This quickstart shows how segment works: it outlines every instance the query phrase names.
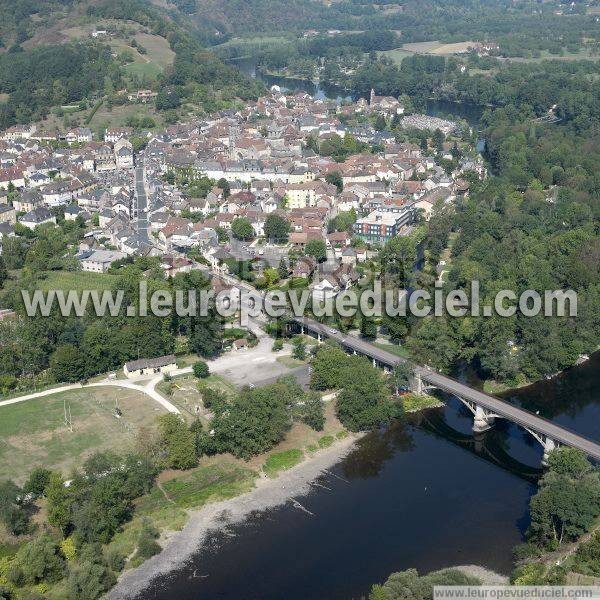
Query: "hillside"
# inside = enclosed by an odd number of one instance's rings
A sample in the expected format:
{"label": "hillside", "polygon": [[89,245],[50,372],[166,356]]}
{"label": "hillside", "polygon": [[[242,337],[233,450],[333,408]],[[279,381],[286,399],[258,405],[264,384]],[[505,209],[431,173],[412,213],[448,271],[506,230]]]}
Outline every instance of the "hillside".
{"label": "hillside", "polygon": [[[62,117],[65,111],[91,108],[100,98],[108,107],[123,106],[129,92],[149,88],[160,92],[156,108],[165,111],[200,111],[228,106],[236,98],[245,99],[255,97],[261,88],[205,49],[193,35],[193,28],[183,28],[176,21],[181,17],[138,0],[103,0],[97,3],[86,0],[63,0],[24,3],[20,0],[0,0],[0,9],[8,16],[0,26],[0,130],[13,124],[46,118],[52,107],[57,107],[55,113]],[[88,114],[82,119],[75,119],[72,124],[89,124]],[[170,119],[175,120],[177,115],[171,114]]]}

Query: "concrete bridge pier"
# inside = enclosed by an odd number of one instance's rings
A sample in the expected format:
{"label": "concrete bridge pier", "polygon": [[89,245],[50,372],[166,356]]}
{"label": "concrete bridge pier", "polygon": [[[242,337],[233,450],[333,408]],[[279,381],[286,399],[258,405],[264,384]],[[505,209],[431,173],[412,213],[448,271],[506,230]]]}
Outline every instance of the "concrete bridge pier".
{"label": "concrete bridge pier", "polygon": [[556,443],[550,438],[546,437],[544,441],[544,451],[542,461],[542,465],[546,468],[548,465],[548,461],[550,453],[557,447]]}
{"label": "concrete bridge pier", "polygon": [[423,394],[424,388],[423,382],[419,373],[413,372],[412,376],[409,380],[409,388],[411,392],[417,395]]}
{"label": "concrete bridge pier", "polygon": [[482,433],[490,429],[494,424],[495,420],[495,416],[491,414],[482,407],[476,404],[474,414],[474,420],[473,429],[474,433]]}

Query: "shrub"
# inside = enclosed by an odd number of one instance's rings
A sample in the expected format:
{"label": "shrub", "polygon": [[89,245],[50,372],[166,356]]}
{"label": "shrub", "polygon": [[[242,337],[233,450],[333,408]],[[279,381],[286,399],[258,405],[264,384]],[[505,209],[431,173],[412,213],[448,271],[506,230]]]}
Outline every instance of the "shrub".
{"label": "shrub", "polygon": [[193,373],[196,378],[201,379],[205,379],[210,375],[210,371],[207,363],[203,361],[199,361],[193,365]]}
{"label": "shrub", "polygon": [[283,349],[283,340],[279,338],[275,340],[273,344],[272,349],[273,352],[277,352]]}
{"label": "shrub", "polygon": [[161,552],[162,548],[156,541],[158,534],[157,530],[152,525],[150,522],[146,521],[143,525],[138,540],[137,556],[147,559]]}

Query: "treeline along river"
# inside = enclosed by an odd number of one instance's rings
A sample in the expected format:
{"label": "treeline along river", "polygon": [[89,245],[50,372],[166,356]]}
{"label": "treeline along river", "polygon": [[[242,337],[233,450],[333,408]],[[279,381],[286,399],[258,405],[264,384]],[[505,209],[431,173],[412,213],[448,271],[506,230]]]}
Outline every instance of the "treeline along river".
{"label": "treeline along river", "polygon": [[[454,565],[477,564],[507,575],[511,568],[511,548],[521,541],[528,524],[528,503],[540,471],[541,447],[524,429],[499,419],[495,427],[478,440],[471,434],[472,416],[457,399],[446,397],[446,407],[429,410],[364,437],[347,457],[320,478],[310,494],[298,499],[310,515],[291,502],[277,509],[254,516],[243,524],[215,534],[184,568],[152,585],[140,598],[191,600],[196,598],[241,599],[347,599],[365,596],[373,583],[384,581],[391,572],[416,567],[421,573]],[[570,369],[554,379],[503,394],[507,399],[578,432],[600,441],[600,353],[596,353],[586,364]],[[467,373],[462,377],[477,385]]]}

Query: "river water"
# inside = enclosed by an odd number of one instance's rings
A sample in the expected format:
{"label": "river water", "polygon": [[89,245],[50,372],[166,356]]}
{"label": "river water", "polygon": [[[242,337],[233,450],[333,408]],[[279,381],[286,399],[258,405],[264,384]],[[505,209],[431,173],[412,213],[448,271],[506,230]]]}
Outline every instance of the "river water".
{"label": "river water", "polygon": [[[390,573],[416,566],[420,573],[460,564],[478,564],[508,575],[511,569],[511,548],[521,541],[528,524],[528,501],[535,488],[542,452],[538,443],[520,427],[502,421],[478,440],[471,433],[472,417],[457,400],[446,397],[446,407],[430,410],[383,431],[374,432],[362,439],[348,456],[320,478],[310,494],[297,500],[312,514],[308,514],[292,503],[256,516],[226,532],[217,533],[184,568],[154,584],[140,598],[191,600],[196,598],[241,599],[347,599],[366,596],[372,584],[384,581]],[[504,394],[506,398],[576,431],[600,440],[600,352],[584,365],[568,370],[557,378]]]}

